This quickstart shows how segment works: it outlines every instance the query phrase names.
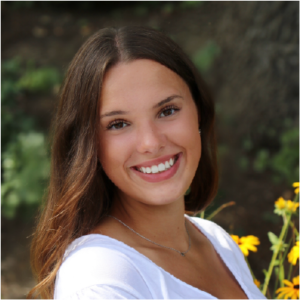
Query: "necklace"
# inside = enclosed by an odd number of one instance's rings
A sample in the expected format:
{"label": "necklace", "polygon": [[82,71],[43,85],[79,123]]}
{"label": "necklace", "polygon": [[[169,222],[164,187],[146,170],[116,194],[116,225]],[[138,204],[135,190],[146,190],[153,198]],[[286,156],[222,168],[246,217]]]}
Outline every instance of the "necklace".
{"label": "necklace", "polygon": [[186,221],[185,223],[186,231],[188,235],[189,241],[189,245],[188,249],[184,252],[182,252],[176,249],[169,247],[161,245],[143,236],[137,232],[127,225],[117,218],[111,215],[106,215],[109,217],[113,218],[119,222],[133,232],[144,239],[158,246],[175,251],[181,255],[181,256],[185,257],[185,254],[190,250],[191,246],[191,239],[188,230],[186,226]]}

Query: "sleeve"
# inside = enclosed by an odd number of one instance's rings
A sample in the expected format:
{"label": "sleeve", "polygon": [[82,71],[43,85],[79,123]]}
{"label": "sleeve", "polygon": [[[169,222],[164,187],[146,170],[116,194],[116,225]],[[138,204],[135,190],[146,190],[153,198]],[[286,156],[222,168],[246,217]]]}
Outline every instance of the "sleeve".
{"label": "sleeve", "polygon": [[143,275],[143,267],[136,264],[133,259],[120,250],[110,246],[106,247],[97,241],[91,238],[86,243],[73,250],[63,262],[56,276],[54,292],[54,299],[121,299],[126,298],[131,299],[135,298],[142,299],[152,298],[148,284]]}
{"label": "sleeve", "polygon": [[65,299],[68,300],[79,300],[86,299],[84,300],[105,299],[139,299],[137,295],[133,295],[132,293],[125,290],[121,288],[116,286],[104,285],[98,284],[100,285],[95,285],[84,288],[70,295]]}

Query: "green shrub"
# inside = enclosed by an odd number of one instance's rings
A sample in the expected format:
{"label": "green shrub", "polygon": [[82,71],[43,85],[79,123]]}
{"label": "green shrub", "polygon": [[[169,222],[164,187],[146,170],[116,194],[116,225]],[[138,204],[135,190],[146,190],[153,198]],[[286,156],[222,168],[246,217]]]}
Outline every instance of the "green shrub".
{"label": "green shrub", "polygon": [[17,86],[21,89],[25,89],[29,91],[30,92],[43,92],[51,90],[51,88],[60,82],[60,75],[58,71],[54,68],[43,68],[39,69],[27,70],[23,76],[21,77],[17,83]]}
{"label": "green shrub", "polygon": [[[36,68],[32,62],[23,63],[20,58],[15,58],[10,60],[2,62],[1,71],[1,79],[2,91],[1,89],[2,105],[1,115],[2,121],[2,145],[1,149],[2,157],[2,179],[1,200],[2,215],[8,218],[13,218],[16,214],[18,207],[37,207],[43,196],[49,176],[50,162],[46,142],[45,134],[39,130],[33,117],[26,115],[19,105],[19,99],[24,99],[25,93],[27,98],[37,93],[40,95],[50,92],[55,85],[59,84],[61,77],[59,73],[55,68],[44,67]],[[22,213],[30,210],[25,209]]]}
{"label": "green shrub", "polygon": [[197,68],[198,68],[200,72],[204,73],[208,71],[211,67],[216,58],[220,53],[221,51],[218,45],[213,41],[208,41],[204,47],[200,49],[194,54],[192,59]]}
{"label": "green shrub", "polygon": [[45,139],[43,133],[33,132],[28,133],[22,133],[18,134],[16,141],[9,143],[6,149],[2,154],[2,164],[3,180],[1,192],[2,202],[1,201],[2,210],[2,214],[10,219],[15,216],[16,210],[20,205],[24,204],[32,206],[40,203],[49,175],[50,165],[46,148]]}
{"label": "green shrub", "polygon": [[280,137],[280,146],[279,150],[275,153],[271,154],[269,150],[264,148],[259,150],[256,155],[254,161],[253,165],[254,169],[258,172],[262,172],[266,170],[270,170],[274,172],[273,178],[274,182],[285,181],[289,184],[293,183],[295,180],[295,178],[299,178],[299,128],[289,128],[284,130]]}

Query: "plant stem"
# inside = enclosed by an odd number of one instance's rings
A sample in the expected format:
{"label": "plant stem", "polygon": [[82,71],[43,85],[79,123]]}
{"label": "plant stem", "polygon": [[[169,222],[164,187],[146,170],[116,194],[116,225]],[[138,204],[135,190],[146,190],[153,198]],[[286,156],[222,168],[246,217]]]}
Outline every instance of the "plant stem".
{"label": "plant stem", "polygon": [[292,272],[293,266],[294,265],[290,264],[289,272],[288,275],[287,280],[289,280],[290,282]]}
{"label": "plant stem", "polygon": [[267,289],[273,270],[275,261],[279,252],[281,243],[282,243],[283,237],[284,236],[290,220],[291,216],[291,214],[289,214],[282,228],[278,241],[278,247],[274,250],[270,265],[268,271],[266,275],[264,284],[262,292],[265,296],[266,294]]}
{"label": "plant stem", "polygon": [[248,260],[246,256],[244,256],[245,258],[245,260],[247,264],[253,278],[254,281],[256,278],[251,268]]}
{"label": "plant stem", "polygon": [[278,270],[275,283],[274,288],[273,295],[272,299],[275,299],[276,293],[277,288],[279,279],[279,267]]}
{"label": "plant stem", "polygon": [[290,225],[293,230],[294,235],[297,236],[299,235],[299,233],[295,226],[293,222],[291,223],[290,224]]}
{"label": "plant stem", "polygon": [[[281,243],[282,243],[283,238],[285,235],[291,219],[292,213],[293,212],[289,213],[283,226],[278,240],[278,247],[274,250],[269,267],[268,271],[266,275],[262,291],[263,295],[266,295],[267,290],[268,286],[273,270],[275,261],[279,252]],[[299,194],[297,194],[294,199],[294,202],[296,202]]]}
{"label": "plant stem", "polygon": [[[291,262],[290,265],[288,276],[287,278],[290,282],[291,279],[291,277],[293,266],[293,265]],[[292,238],[290,242],[293,241],[293,244],[295,244],[295,238],[294,231],[293,229],[293,234]]]}
{"label": "plant stem", "polygon": [[217,214],[222,210],[227,207],[234,205],[235,205],[235,202],[233,201],[226,203],[222,205],[212,213],[205,219],[210,220]]}

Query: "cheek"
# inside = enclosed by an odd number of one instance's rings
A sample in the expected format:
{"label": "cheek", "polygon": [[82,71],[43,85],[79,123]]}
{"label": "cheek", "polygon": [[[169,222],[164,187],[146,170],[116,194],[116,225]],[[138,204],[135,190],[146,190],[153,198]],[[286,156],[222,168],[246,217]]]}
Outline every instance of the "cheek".
{"label": "cheek", "polygon": [[131,143],[125,137],[123,138],[119,136],[114,136],[106,137],[104,136],[99,138],[99,150],[98,148],[99,159],[103,169],[108,176],[111,180],[118,175],[124,170],[126,162],[130,156],[131,150]]}
{"label": "cheek", "polygon": [[198,116],[193,107],[189,109],[188,109],[183,115],[180,122],[174,124],[174,133],[173,131],[174,136],[176,136],[178,141],[182,143],[182,145],[187,147],[188,149],[192,149],[196,152],[201,152],[201,141],[198,124]]}
{"label": "cheek", "polygon": [[188,171],[194,174],[198,166],[201,156],[201,136],[199,132],[198,117],[197,113],[195,113],[195,110],[191,110],[186,113],[180,125],[181,126],[176,126],[176,133],[178,142],[184,147],[186,151],[186,155]]}

